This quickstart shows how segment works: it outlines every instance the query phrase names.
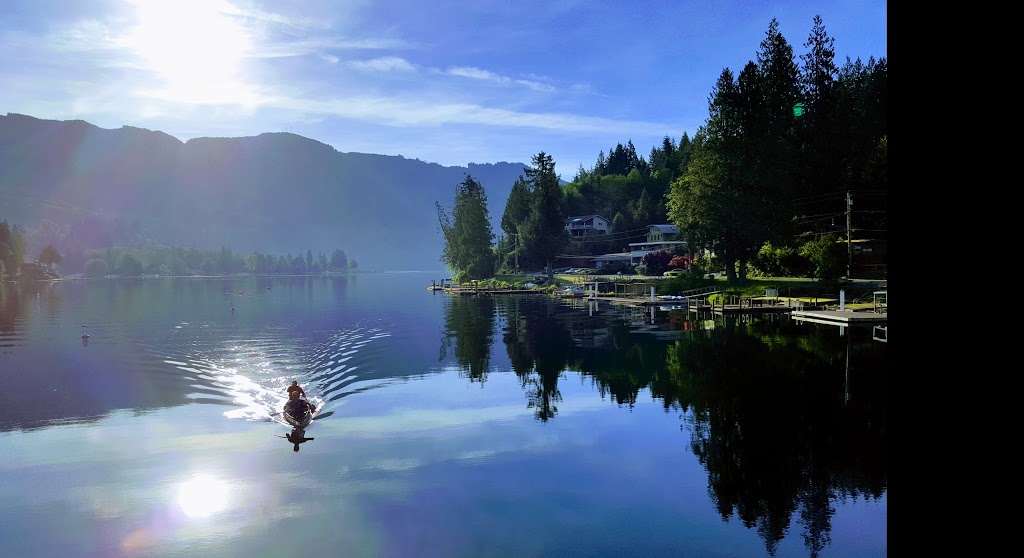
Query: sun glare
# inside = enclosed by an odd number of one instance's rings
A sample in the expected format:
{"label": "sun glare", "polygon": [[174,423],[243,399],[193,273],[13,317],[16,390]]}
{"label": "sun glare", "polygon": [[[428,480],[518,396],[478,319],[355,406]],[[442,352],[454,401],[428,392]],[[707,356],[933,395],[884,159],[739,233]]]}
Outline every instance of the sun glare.
{"label": "sun glare", "polygon": [[228,503],[228,488],[227,483],[207,476],[199,475],[181,484],[178,490],[178,503],[185,514],[189,517],[198,518],[207,517],[226,508]]}
{"label": "sun glare", "polygon": [[127,43],[144,62],[163,82],[167,95],[184,102],[227,102],[238,89],[242,61],[252,45],[246,31],[227,11],[227,4],[213,0],[180,0],[173,2],[162,0],[134,0],[137,16],[137,26],[128,34]]}

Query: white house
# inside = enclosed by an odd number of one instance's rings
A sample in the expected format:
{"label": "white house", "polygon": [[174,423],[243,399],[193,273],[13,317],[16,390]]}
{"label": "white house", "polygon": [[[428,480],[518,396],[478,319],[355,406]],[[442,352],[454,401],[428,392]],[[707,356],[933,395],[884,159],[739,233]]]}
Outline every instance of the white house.
{"label": "white house", "polygon": [[661,251],[665,251],[671,254],[681,251],[688,253],[688,243],[684,241],[666,241],[662,242],[653,242],[631,243],[629,245],[630,265],[635,265],[639,264],[642,257],[650,253]]}
{"label": "white house", "polygon": [[629,243],[630,264],[635,265],[639,264],[642,257],[650,253],[664,251],[671,253],[689,253],[687,242],[680,240],[680,230],[676,225],[664,224],[648,225],[647,242]]}
{"label": "white house", "polygon": [[679,239],[680,230],[677,225],[665,224],[660,224],[656,225],[648,225],[647,242],[674,241]]}
{"label": "white house", "polygon": [[599,215],[581,216],[569,217],[565,222],[565,230],[571,237],[579,237],[597,234],[602,235],[608,234],[611,229],[609,221]]}

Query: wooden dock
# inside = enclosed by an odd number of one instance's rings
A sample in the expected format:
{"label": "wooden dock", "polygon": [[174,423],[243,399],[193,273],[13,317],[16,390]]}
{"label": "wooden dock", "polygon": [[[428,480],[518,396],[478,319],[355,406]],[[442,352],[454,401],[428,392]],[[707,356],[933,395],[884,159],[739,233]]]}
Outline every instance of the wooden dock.
{"label": "wooden dock", "polygon": [[804,321],[842,326],[861,325],[887,324],[887,313],[879,313],[868,311],[832,310],[794,310],[791,314],[792,318],[799,321]]}
{"label": "wooden dock", "polygon": [[770,313],[788,313],[805,306],[816,308],[817,302],[811,303],[776,297],[747,297],[742,296],[738,297],[729,297],[725,302],[708,303],[705,297],[700,297],[689,301],[688,310],[694,313],[709,312],[717,314]]}
{"label": "wooden dock", "polygon": [[[854,303],[848,304],[844,310],[839,310],[834,306],[837,300],[830,298],[820,298],[804,299],[773,296],[731,297],[725,302],[710,303],[706,301],[710,295],[720,293],[715,286],[691,290],[671,298],[661,298],[652,294],[640,296],[622,296],[618,293],[597,293],[597,283],[590,283],[587,292],[581,297],[571,297],[580,300],[600,301],[645,307],[666,305],[684,307],[689,312],[699,314],[703,312],[719,314],[789,313],[794,320],[842,326],[862,325],[874,325],[879,329],[878,336],[884,338],[886,334],[887,314],[885,301],[881,305],[876,301],[862,304]],[[432,284],[427,290],[439,290],[452,295],[487,295],[528,294],[550,296],[558,296],[558,292],[552,293],[530,289],[498,289],[480,286],[452,286],[448,284]]]}
{"label": "wooden dock", "polygon": [[430,286],[427,290],[438,290],[453,295],[459,295],[463,296],[470,295],[482,295],[486,296],[493,295],[524,294],[547,295],[546,292],[529,289],[498,289],[486,287],[440,287]]}

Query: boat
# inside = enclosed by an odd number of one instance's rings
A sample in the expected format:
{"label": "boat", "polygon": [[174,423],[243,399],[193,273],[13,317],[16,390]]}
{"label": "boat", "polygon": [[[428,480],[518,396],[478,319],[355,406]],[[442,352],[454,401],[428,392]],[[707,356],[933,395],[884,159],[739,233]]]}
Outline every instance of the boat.
{"label": "boat", "polygon": [[313,415],[314,414],[307,409],[302,417],[295,417],[286,411],[282,414],[286,423],[296,429],[303,429],[312,422]]}
{"label": "boat", "polygon": [[565,297],[582,298],[586,294],[584,290],[579,288],[570,286],[566,286],[561,292],[561,296]]}
{"label": "boat", "polygon": [[286,423],[296,429],[303,429],[311,423],[316,413],[312,411],[309,411],[308,406],[302,416],[294,416],[286,411],[281,414]]}

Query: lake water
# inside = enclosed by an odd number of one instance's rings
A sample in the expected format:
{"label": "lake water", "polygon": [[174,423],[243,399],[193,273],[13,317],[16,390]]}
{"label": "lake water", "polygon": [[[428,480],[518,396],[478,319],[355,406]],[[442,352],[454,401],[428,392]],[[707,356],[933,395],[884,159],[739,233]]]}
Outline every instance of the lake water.
{"label": "lake water", "polygon": [[[873,557],[887,554],[887,347],[866,329],[799,323],[786,316],[724,318],[574,299],[565,302],[537,296],[459,297],[425,289],[441,272],[368,274],[349,277],[283,277],[130,279],[0,285],[0,557],[245,556],[446,557],[678,556],[707,557]],[[283,438],[291,430],[276,418],[292,379],[325,407],[298,447]]]}

